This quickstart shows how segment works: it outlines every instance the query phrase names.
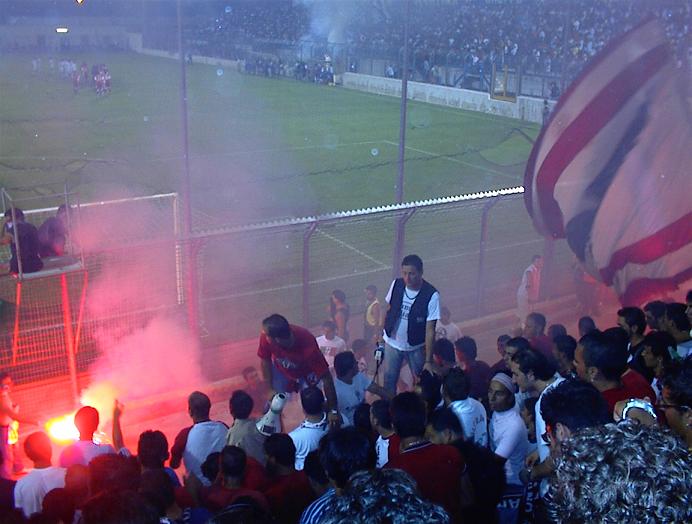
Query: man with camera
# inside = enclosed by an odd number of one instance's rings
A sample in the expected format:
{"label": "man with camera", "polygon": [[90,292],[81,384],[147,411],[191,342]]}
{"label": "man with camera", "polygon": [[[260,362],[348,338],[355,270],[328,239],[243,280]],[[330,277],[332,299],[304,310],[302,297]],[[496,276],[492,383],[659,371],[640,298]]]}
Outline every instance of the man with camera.
{"label": "man with camera", "polygon": [[384,387],[390,395],[395,396],[402,363],[406,360],[414,377],[416,377],[425,369],[433,373],[433,349],[436,321],[440,319],[440,299],[438,291],[429,283],[423,279],[423,263],[419,255],[411,254],[403,258],[401,266],[401,277],[393,280],[386,297],[388,307],[384,322],[384,331],[381,336],[384,343]]}

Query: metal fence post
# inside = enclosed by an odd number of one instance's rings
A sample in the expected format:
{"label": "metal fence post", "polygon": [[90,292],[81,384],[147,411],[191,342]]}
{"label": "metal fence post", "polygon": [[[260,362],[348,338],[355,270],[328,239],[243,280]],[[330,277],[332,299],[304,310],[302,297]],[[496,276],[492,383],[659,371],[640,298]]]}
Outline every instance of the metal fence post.
{"label": "metal fence post", "polygon": [[310,264],[310,240],[317,227],[318,223],[314,222],[308,226],[303,235],[303,253],[302,276],[302,308],[303,324],[306,328],[310,326],[309,301]]}
{"label": "metal fence post", "polygon": [[489,213],[492,207],[499,201],[497,197],[490,200],[484,205],[481,218],[481,226],[479,252],[478,272],[476,294],[476,316],[479,317],[484,313],[484,300],[483,293],[485,277],[485,256],[488,231],[488,223]]}
{"label": "metal fence post", "polygon": [[403,257],[403,254],[405,242],[405,228],[406,224],[416,211],[416,208],[410,209],[397,220],[395,243],[393,251],[392,270],[392,278],[395,279],[400,276],[400,264]]}

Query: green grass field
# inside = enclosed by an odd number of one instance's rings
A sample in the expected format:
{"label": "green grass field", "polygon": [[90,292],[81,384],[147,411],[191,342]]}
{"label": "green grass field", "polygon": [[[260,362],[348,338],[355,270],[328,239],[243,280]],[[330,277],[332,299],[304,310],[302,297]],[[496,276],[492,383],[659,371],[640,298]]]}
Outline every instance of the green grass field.
{"label": "green grass field", "polygon": [[[228,70],[220,77],[214,67],[196,64],[188,69],[190,151],[193,201],[197,209],[223,222],[246,222],[258,219],[303,215],[378,205],[394,201],[400,104],[397,99],[291,81],[246,76]],[[177,61],[130,54],[74,56],[75,62],[105,62],[113,74],[113,93],[98,98],[91,89],[73,95],[70,82],[48,72],[48,57],[43,57],[43,72],[32,75],[30,55],[6,56],[0,59],[0,184],[9,188],[31,186],[32,193],[46,193],[66,180],[87,200],[122,194],[150,194],[177,190],[182,167],[180,122],[179,67]],[[408,115],[405,201],[518,185],[531,144],[514,129],[519,128],[532,137],[537,134],[536,126],[498,117],[411,102]]]}
{"label": "green grass field", "polygon": [[[198,227],[234,224],[376,206],[394,202],[399,128],[399,100],[331,87],[243,75],[226,69],[220,76],[215,67],[195,64],[188,69],[190,159],[193,206]],[[106,62],[113,75],[113,93],[99,98],[91,89],[73,95],[71,83],[48,72],[46,56],[41,74],[31,73],[31,55],[0,57],[0,183],[15,197],[49,194],[67,181],[85,201],[178,191],[182,167],[178,62],[129,54],[104,56],[74,56],[75,62]],[[413,102],[409,104],[404,199],[410,201],[520,185],[525,164],[538,126],[504,118]],[[260,318],[272,311],[283,311],[293,320],[301,321],[303,229],[215,238],[201,247],[201,292],[205,328],[220,340],[254,336]],[[394,220],[390,217],[319,226],[311,238],[309,308],[312,322],[321,322],[330,290],[343,288],[357,313],[365,284],[375,283],[384,295],[390,278]],[[426,276],[442,290],[444,301],[460,320],[474,315],[482,202],[414,215],[407,225],[406,250],[421,253],[426,263]],[[501,202],[491,211],[483,295],[489,312],[513,307],[515,286],[533,254],[542,250],[542,240],[533,230],[520,197]],[[556,250],[558,274],[569,266],[568,251]]]}

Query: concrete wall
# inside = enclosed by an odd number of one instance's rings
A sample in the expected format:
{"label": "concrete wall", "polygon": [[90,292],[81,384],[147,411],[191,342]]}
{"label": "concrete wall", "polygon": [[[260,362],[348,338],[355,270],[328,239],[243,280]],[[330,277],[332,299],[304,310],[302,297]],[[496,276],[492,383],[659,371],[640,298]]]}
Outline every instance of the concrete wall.
{"label": "concrete wall", "polygon": [[[518,96],[516,102],[511,102],[492,99],[488,93],[417,82],[408,82],[408,99],[440,105],[502,116],[537,123],[542,123],[543,106],[544,100],[537,98]],[[401,97],[401,80],[353,73],[344,73],[341,77],[342,87],[366,92],[396,97]],[[551,111],[556,102],[549,102]]]}

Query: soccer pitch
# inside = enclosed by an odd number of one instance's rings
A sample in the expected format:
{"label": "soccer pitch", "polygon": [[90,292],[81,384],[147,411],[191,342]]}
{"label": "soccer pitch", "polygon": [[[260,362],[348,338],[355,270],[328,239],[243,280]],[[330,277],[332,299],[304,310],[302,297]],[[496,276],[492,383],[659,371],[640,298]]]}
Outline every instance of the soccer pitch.
{"label": "soccer pitch", "polygon": [[[400,109],[399,99],[295,81],[250,76],[201,64],[188,66],[190,169],[195,226],[199,229],[385,205],[395,202]],[[66,182],[86,201],[178,191],[183,165],[178,61],[126,53],[70,56],[78,64],[106,63],[113,77],[112,93],[98,98],[91,88],[74,94],[71,82],[50,71],[47,55],[42,57],[42,71],[31,71],[32,55],[6,55],[0,58],[0,183],[15,197],[50,194]],[[538,135],[538,126],[505,118],[410,101],[408,108],[404,201],[414,201],[521,185],[532,138]],[[273,311],[281,311],[297,322],[301,318],[304,229],[222,237],[206,242],[201,252],[200,288],[205,329],[222,340],[256,335],[258,319]],[[308,307],[313,324],[322,320],[330,290],[343,288],[356,313],[360,310],[364,285],[374,282],[383,296],[390,279],[395,218],[389,217],[318,226],[310,241],[311,265]],[[426,277],[440,287],[457,320],[473,317],[479,264],[479,245],[483,201],[460,207],[416,213],[406,227],[406,252],[418,252],[426,262]],[[512,308],[518,279],[534,253],[542,252],[542,240],[533,230],[520,197],[500,202],[490,214],[483,292],[487,312]],[[555,274],[565,274],[571,260],[565,246],[555,252]]]}
{"label": "soccer pitch", "polygon": [[[399,124],[399,99],[280,79],[256,77],[195,63],[188,68],[190,164],[194,208],[212,218],[213,223],[240,223],[279,217],[308,215],[384,204],[394,202]],[[57,64],[51,73],[48,56],[43,56],[41,72],[31,73],[31,55],[5,55],[0,60],[0,183],[7,188],[31,187],[30,194],[46,193],[68,181],[84,201],[115,196],[151,194],[178,190],[182,164],[182,148],[179,85],[180,68],[177,61],[132,54],[71,55],[77,64],[106,63],[113,76],[113,92],[100,98],[90,88],[73,95],[71,81],[58,77]],[[404,200],[409,201],[519,185],[531,145],[524,135],[537,136],[537,126],[499,117],[413,102],[409,102]]]}

